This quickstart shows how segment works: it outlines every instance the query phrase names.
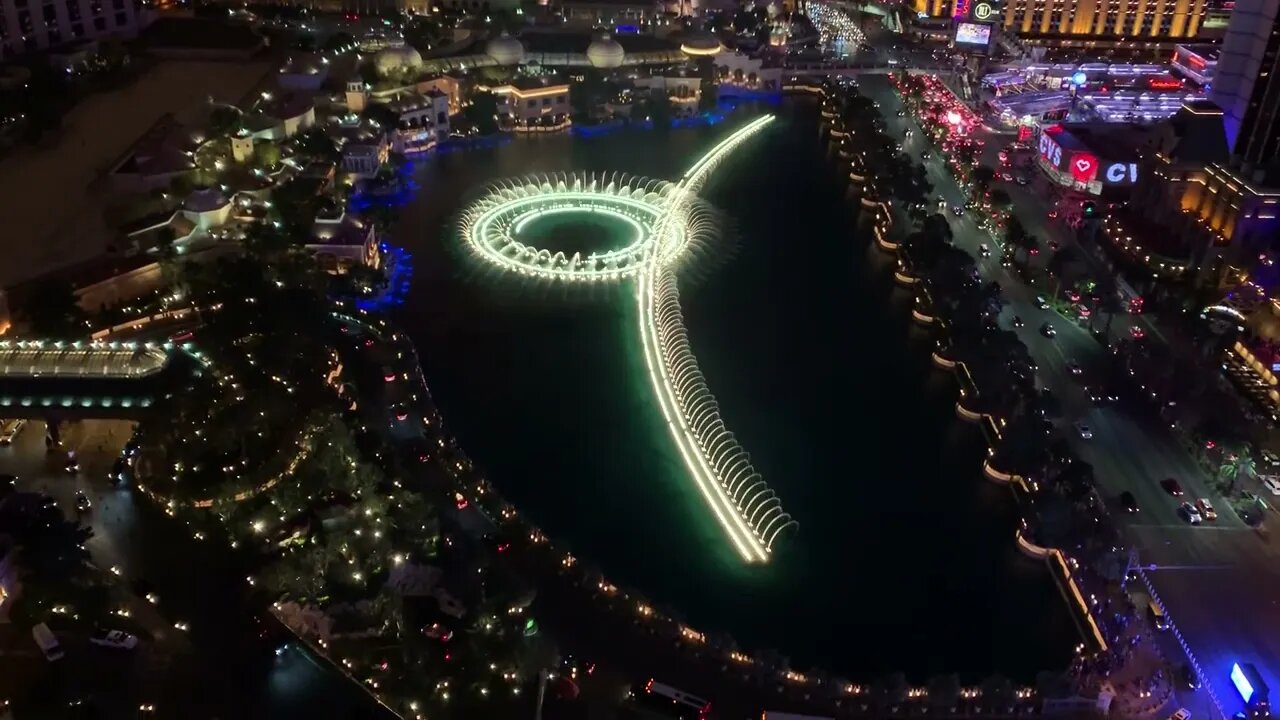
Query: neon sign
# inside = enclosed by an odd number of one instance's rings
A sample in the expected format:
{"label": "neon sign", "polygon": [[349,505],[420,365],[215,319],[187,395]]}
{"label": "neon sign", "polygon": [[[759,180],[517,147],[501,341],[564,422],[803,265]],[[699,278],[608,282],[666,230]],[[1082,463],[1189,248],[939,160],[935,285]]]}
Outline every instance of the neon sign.
{"label": "neon sign", "polygon": [[1168,78],[1153,78],[1148,81],[1148,88],[1155,90],[1174,90],[1182,88],[1182,84],[1179,80]]}
{"label": "neon sign", "polygon": [[1136,183],[1138,175],[1138,165],[1135,163],[1126,163],[1119,162],[1111,164],[1107,167],[1103,174],[1105,180],[1109,183],[1117,183],[1124,182],[1127,178],[1129,183]]}
{"label": "neon sign", "polygon": [[967,17],[969,13],[971,0],[955,0],[953,7],[953,18],[958,18]]}
{"label": "neon sign", "polygon": [[1234,663],[1230,675],[1233,684],[1246,703],[1250,702],[1255,692],[1255,690],[1246,674],[1239,663]]}
{"label": "neon sign", "polygon": [[986,21],[995,15],[995,8],[988,2],[980,1],[973,5],[971,13],[971,17],[976,20]]}
{"label": "neon sign", "polygon": [[1061,146],[1056,143],[1051,136],[1046,133],[1042,133],[1039,144],[1039,150],[1043,158],[1047,161],[1056,169],[1061,165],[1062,155]]}
{"label": "neon sign", "polygon": [[1086,153],[1077,153],[1072,157],[1069,170],[1073,178],[1077,181],[1083,183],[1087,183],[1093,180],[1098,168],[1098,161],[1093,155]]}

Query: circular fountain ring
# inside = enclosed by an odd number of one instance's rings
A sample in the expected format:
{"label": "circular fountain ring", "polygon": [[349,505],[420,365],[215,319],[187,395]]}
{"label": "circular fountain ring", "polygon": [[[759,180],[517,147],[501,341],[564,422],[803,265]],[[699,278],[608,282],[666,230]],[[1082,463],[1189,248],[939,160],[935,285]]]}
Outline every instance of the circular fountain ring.
{"label": "circular fountain ring", "polygon": [[[633,277],[643,269],[656,252],[659,232],[668,232],[671,244],[664,247],[682,248],[689,239],[686,226],[661,221],[671,183],[627,176],[605,178],[589,175],[570,175],[555,177],[529,177],[493,186],[463,213],[462,238],[469,249],[482,260],[505,271],[537,278],[576,282],[607,282]],[[529,230],[546,218],[591,221],[602,217],[627,228],[625,242],[596,252],[567,254],[528,242]]]}

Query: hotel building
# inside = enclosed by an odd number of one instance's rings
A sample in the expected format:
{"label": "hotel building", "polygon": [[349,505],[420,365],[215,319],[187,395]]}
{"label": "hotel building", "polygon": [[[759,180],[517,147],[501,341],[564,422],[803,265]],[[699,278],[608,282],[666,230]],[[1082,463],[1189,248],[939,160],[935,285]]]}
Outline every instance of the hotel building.
{"label": "hotel building", "polygon": [[[1152,49],[1173,45],[1170,41],[1202,37],[1204,32],[1215,26],[1222,29],[1221,14],[1228,10],[1229,0],[1005,0],[986,4],[997,6],[998,23],[1005,32],[1014,34],[1033,45],[1086,48],[1112,46]],[[978,0],[913,0],[915,10],[931,17],[949,17],[967,15]],[[1206,17],[1215,20],[1206,26]]]}
{"label": "hotel building", "polygon": [[0,61],[28,53],[78,42],[111,37],[131,38],[137,34],[139,21],[136,0],[0,0]]}

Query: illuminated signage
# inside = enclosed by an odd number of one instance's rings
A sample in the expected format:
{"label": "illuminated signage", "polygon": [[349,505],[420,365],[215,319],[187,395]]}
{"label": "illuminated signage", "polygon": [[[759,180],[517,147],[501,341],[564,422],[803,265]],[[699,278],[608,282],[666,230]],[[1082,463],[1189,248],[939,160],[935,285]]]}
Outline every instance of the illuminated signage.
{"label": "illuminated signage", "polygon": [[1174,78],[1149,78],[1147,84],[1149,89],[1158,90],[1176,90],[1182,88],[1182,82]]}
{"label": "illuminated signage", "polygon": [[970,9],[971,0],[955,0],[953,7],[953,18],[962,18],[968,16]]}
{"label": "illuminated signage", "polygon": [[1250,702],[1255,692],[1255,688],[1251,684],[1250,680],[1239,663],[1234,663],[1230,675],[1232,682],[1239,693],[1246,703]]}
{"label": "illuminated signage", "polygon": [[970,17],[975,20],[984,21],[989,20],[996,15],[996,11],[991,3],[980,0],[974,4],[970,13]]}
{"label": "illuminated signage", "polygon": [[965,22],[956,23],[955,44],[988,46],[990,39],[992,26],[988,24],[981,24]]}
{"label": "illuminated signage", "polygon": [[1056,169],[1060,166],[1062,158],[1062,151],[1061,146],[1056,143],[1051,136],[1046,133],[1042,133],[1040,138],[1039,149],[1041,155],[1050,165]]}
{"label": "illuminated signage", "polygon": [[1093,155],[1086,153],[1078,153],[1072,156],[1069,170],[1073,178],[1078,182],[1087,183],[1093,180],[1098,168],[1098,161]]}
{"label": "illuminated signage", "polygon": [[1125,182],[1136,183],[1138,175],[1138,165],[1135,163],[1126,163],[1118,162],[1110,165],[1104,171],[1103,176],[1108,183],[1118,183]]}

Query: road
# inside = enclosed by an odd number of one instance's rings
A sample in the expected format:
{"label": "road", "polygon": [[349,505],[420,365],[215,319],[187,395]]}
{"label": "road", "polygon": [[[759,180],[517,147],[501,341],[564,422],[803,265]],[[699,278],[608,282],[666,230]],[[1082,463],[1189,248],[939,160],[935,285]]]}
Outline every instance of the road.
{"label": "road", "polygon": [[[1244,706],[1228,678],[1233,662],[1253,661],[1271,686],[1280,687],[1280,635],[1272,630],[1280,625],[1280,546],[1277,519],[1269,516],[1263,531],[1249,529],[1209,487],[1205,476],[1189,453],[1137,395],[1137,385],[1115,384],[1121,396],[1119,403],[1095,406],[1083,390],[1085,383],[1112,383],[1116,368],[1102,344],[1083,328],[1052,310],[1041,310],[1036,303],[1037,294],[1049,295],[1048,288],[1027,285],[1012,269],[1003,268],[994,241],[968,217],[951,217],[956,244],[978,257],[977,246],[985,242],[994,248],[990,257],[978,261],[983,277],[999,281],[1009,302],[999,321],[1008,328],[1015,314],[1024,319],[1025,327],[1017,331],[1038,365],[1041,383],[1059,398],[1063,416],[1057,423],[1082,458],[1093,465],[1102,496],[1122,519],[1129,540],[1138,547],[1150,581],[1201,667],[1223,710],[1230,715]],[[1044,238],[1070,239],[1044,216],[1043,187],[1007,185],[1016,213],[1030,232]],[[895,117],[901,105],[884,77],[864,77],[860,82],[863,93],[880,102],[890,133],[901,139],[910,119]],[[936,193],[950,205],[962,205],[966,198],[936,156],[926,163]],[[1180,499],[1212,498],[1219,514],[1217,521],[1192,527],[1176,511]],[[1116,497],[1125,490],[1134,493],[1141,511],[1131,516],[1116,507]],[[1170,497],[1158,483],[1172,476],[1187,491],[1184,498]],[[925,147],[918,126],[905,150],[917,158]],[[1081,420],[1093,430],[1092,440],[1082,440],[1070,425]],[[1057,338],[1046,338],[1038,331],[1043,322],[1053,322]],[[984,152],[994,154],[1003,141],[991,136]],[[1117,318],[1112,334],[1126,332],[1127,318]],[[1074,360],[1084,371],[1078,378],[1067,367]]]}
{"label": "road", "polygon": [[[49,699],[83,698],[107,718],[135,717],[140,703],[154,704],[157,717],[209,718],[220,717],[303,718],[338,707],[346,718],[380,717],[357,688],[300,649],[275,657],[276,639],[260,637],[255,604],[250,600],[237,559],[215,541],[203,542],[148,502],[138,502],[132,489],[114,487],[106,480],[109,469],[133,430],[127,421],[86,420],[61,424],[63,451],[76,451],[81,471],[71,476],[63,468],[65,453],[46,453],[43,421],[30,421],[11,447],[0,448],[0,473],[16,474],[18,490],[50,494],[68,517],[75,515],[74,495],[83,491],[93,505],[81,518],[95,533],[87,545],[93,563],[105,571],[116,567],[123,581],[112,596],[130,613],[115,624],[141,636],[137,651],[112,654],[86,645],[82,637],[60,633],[68,658],[51,667],[37,654],[22,657],[37,668],[25,668],[48,683]],[[141,579],[149,583],[159,602],[155,605],[136,593],[132,583]],[[10,638],[15,649],[36,649],[29,635]],[[177,622],[187,623],[189,632],[174,627]]]}

